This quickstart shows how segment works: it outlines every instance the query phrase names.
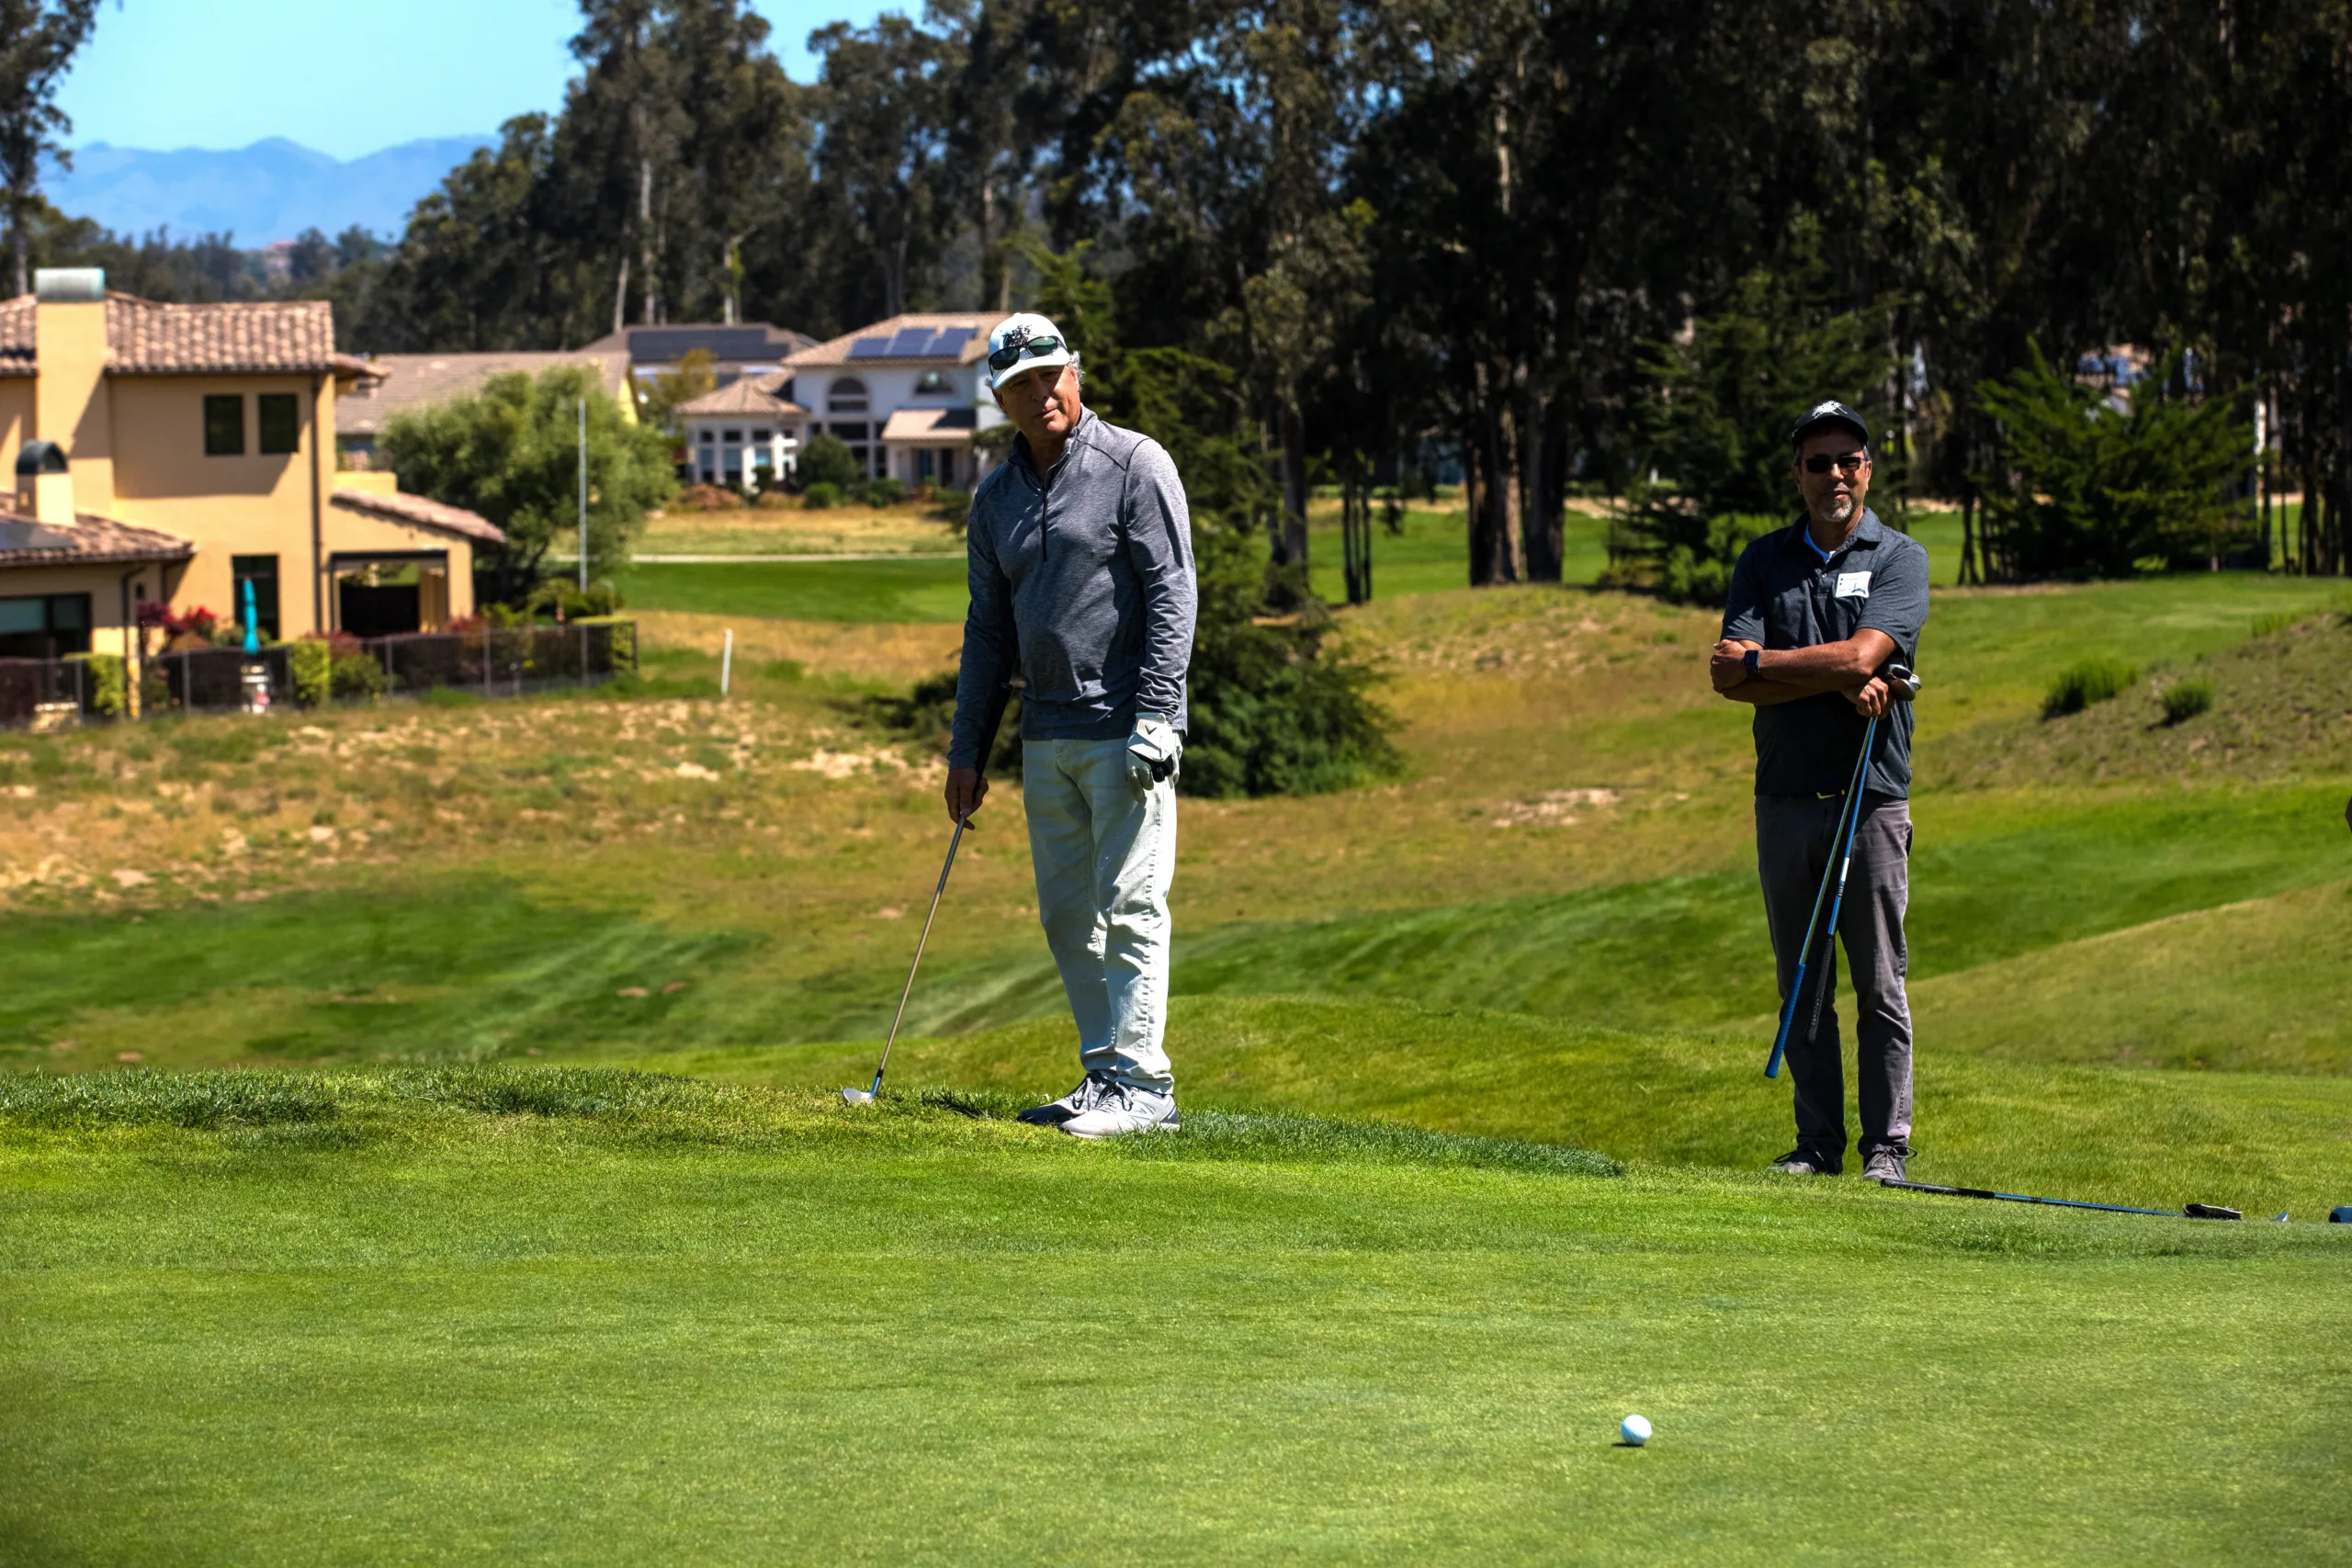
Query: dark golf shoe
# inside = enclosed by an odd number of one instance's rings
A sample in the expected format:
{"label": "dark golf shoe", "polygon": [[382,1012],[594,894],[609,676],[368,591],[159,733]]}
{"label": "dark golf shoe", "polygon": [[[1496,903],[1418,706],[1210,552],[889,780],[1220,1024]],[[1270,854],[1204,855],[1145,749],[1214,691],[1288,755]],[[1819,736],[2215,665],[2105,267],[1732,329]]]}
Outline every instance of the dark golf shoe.
{"label": "dark golf shoe", "polygon": [[1842,1157],[1801,1146],[1773,1161],[1768,1168],[1781,1173],[1804,1176],[1816,1175],[1836,1176],[1842,1173]]}
{"label": "dark golf shoe", "polygon": [[1058,1100],[1025,1109],[1016,1115],[1016,1121],[1032,1125],[1057,1127],[1076,1117],[1094,1109],[1112,1082],[1106,1076],[1090,1072],[1069,1093]]}
{"label": "dark golf shoe", "polygon": [[1875,1181],[1905,1180],[1906,1161],[1915,1152],[1909,1145],[1899,1143],[1885,1143],[1864,1146],[1863,1179]]}

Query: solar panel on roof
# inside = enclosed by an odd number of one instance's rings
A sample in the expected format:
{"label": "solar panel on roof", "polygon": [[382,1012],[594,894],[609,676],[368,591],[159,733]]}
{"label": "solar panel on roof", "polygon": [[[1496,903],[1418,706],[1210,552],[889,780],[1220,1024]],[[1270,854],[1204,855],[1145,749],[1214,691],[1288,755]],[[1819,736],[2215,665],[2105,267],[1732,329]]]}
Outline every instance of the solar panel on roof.
{"label": "solar panel on roof", "polygon": [[960,355],[964,346],[977,333],[977,329],[967,326],[942,329],[932,342],[928,353],[931,357],[955,357]]}
{"label": "solar panel on roof", "polygon": [[924,355],[933,336],[933,329],[926,327],[911,327],[899,330],[890,344],[888,353],[890,357],[920,357]]}
{"label": "solar panel on roof", "polygon": [[880,337],[865,337],[854,340],[848,357],[854,360],[888,357],[891,355],[892,344],[891,340]]}

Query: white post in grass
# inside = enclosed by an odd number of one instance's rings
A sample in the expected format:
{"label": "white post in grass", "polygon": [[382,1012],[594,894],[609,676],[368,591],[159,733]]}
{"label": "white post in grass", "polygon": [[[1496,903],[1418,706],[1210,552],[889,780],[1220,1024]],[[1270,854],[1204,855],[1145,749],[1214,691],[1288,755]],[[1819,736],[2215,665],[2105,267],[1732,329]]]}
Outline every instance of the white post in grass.
{"label": "white post in grass", "polygon": [[589,576],[588,516],[588,468],[585,446],[586,419],[584,393],[578,402],[578,476],[579,588],[583,596],[587,593]]}
{"label": "white post in grass", "polygon": [[722,699],[726,698],[729,693],[731,672],[731,660],[733,643],[733,634],[731,628],[727,628],[724,634],[720,686]]}

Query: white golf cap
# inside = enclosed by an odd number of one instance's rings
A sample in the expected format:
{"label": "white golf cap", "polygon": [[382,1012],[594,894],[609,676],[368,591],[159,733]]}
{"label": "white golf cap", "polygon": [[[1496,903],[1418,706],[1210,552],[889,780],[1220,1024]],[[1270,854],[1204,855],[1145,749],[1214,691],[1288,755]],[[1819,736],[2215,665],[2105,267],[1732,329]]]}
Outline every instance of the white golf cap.
{"label": "white golf cap", "polygon": [[993,329],[989,339],[989,387],[998,389],[1014,378],[1040,368],[1056,368],[1071,363],[1076,356],[1058,328],[1047,318],[1031,311],[1009,316]]}

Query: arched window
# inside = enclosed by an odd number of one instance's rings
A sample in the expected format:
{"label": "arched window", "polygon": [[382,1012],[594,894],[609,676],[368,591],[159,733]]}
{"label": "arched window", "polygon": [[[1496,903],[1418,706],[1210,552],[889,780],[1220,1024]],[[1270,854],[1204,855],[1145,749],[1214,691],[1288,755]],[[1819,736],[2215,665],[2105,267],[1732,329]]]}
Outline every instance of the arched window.
{"label": "arched window", "polygon": [[828,391],[828,412],[831,413],[865,412],[869,407],[868,389],[863,381],[853,378],[842,378],[832,382]]}

